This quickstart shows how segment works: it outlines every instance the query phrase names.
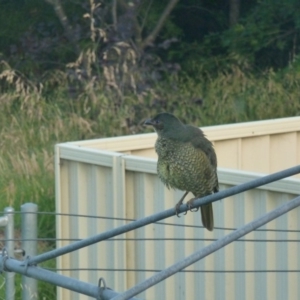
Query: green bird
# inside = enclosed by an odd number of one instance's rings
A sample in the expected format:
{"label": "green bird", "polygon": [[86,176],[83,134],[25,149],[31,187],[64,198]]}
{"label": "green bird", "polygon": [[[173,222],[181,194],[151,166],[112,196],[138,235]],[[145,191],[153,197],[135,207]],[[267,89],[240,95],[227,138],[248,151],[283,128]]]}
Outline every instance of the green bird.
{"label": "green bird", "polygon": [[[188,201],[187,204],[190,208],[195,198],[199,198],[219,191],[217,172],[217,158],[212,143],[208,140],[200,129],[194,126],[183,124],[178,118],[171,114],[165,112],[157,114],[154,118],[146,120],[144,124],[153,126],[158,136],[155,145],[155,149],[158,155],[157,171],[160,179],[168,188],[172,188],[182,190],[186,192],[175,207],[177,217],[178,215],[178,210],[188,192],[192,192],[195,197]],[[203,226],[212,232],[214,227],[213,210],[212,203],[201,206],[201,215]]]}

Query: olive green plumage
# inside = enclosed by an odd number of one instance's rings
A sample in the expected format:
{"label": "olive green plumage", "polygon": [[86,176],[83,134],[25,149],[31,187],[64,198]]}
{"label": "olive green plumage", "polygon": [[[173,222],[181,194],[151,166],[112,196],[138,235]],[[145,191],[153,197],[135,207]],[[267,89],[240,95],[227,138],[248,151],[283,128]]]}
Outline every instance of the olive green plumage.
{"label": "olive green plumage", "polygon": [[[189,125],[185,125],[173,115],[168,113],[160,113],[152,119],[147,120],[144,124],[153,126],[158,135],[155,147],[158,157],[157,171],[159,177],[166,186],[170,188],[174,188],[193,193],[195,197],[199,198],[213,193],[218,191],[218,181],[216,169],[217,167],[217,158],[212,143],[207,139],[199,128]],[[214,225],[212,204],[201,206],[202,224],[209,230],[213,230]],[[183,200],[184,196],[179,202],[180,205]]]}

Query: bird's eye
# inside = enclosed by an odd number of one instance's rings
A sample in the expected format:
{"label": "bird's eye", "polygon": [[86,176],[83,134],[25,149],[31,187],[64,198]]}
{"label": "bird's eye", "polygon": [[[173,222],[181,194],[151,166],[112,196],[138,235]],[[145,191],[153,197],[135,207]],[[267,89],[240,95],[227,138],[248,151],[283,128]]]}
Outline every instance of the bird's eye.
{"label": "bird's eye", "polygon": [[155,125],[156,124],[159,124],[160,122],[160,121],[156,119],[157,120],[154,120]]}

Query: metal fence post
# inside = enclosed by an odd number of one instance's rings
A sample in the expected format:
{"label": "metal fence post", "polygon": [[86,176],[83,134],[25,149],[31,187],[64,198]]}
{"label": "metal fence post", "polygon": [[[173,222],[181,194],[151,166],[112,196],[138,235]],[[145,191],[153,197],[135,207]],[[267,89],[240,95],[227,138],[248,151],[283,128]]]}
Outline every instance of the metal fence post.
{"label": "metal fence post", "polygon": [[[7,207],[4,209],[4,213],[7,218],[7,223],[5,227],[5,248],[9,257],[14,257],[14,208],[10,207]],[[5,286],[6,295],[5,298],[7,300],[14,300],[15,298],[15,273],[11,272],[6,272],[5,275],[5,281],[6,279]]]}
{"label": "metal fence post", "polygon": [[[38,206],[33,203],[26,203],[21,206],[21,228],[22,248],[25,252],[25,257],[30,256],[35,256],[37,253],[37,216]],[[22,300],[29,300],[38,299],[37,288],[37,280],[23,275],[22,278]]]}

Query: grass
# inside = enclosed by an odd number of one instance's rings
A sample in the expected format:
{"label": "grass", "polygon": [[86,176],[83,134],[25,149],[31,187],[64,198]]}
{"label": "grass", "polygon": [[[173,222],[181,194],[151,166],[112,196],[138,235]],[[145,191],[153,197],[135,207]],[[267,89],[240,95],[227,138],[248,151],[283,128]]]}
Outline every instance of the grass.
{"label": "grass", "polygon": [[[147,130],[142,125],[144,119],[161,111],[168,111],[174,113],[184,121],[200,126],[293,116],[300,115],[300,74],[291,70],[282,74],[270,72],[263,74],[246,73],[233,66],[232,70],[212,77],[208,75],[191,78],[184,76],[170,78],[142,97],[131,95],[125,96],[122,102],[116,102],[113,95],[103,91],[103,87],[96,85],[91,93],[90,87],[71,99],[64,83],[57,85],[53,92],[40,92],[36,89],[16,88],[12,82],[10,89],[5,88],[0,96],[1,109],[0,114],[0,211],[7,206],[12,206],[18,211],[23,203],[30,202],[37,203],[40,211],[55,212],[54,191],[54,145],[61,142],[145,132]],[[55,237],[54,224],[54,217],[40,215],[39,220],[39,237]],[[39,283],[39,299],[55,299],[55,288],[46,283]],[[39,244],[39,252],[47,251],[55,246],[51,243]],[[50,261],[46,266],[55,267],[55,261]],[[20,221],[17,217],[16,228],[20,230]],[[18,295],[20,295],[20,279],[18,279]],[[0,299],[4,297],[3,289],[0,290]]]}

